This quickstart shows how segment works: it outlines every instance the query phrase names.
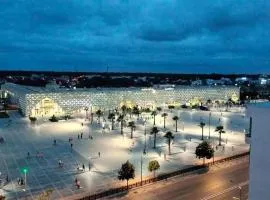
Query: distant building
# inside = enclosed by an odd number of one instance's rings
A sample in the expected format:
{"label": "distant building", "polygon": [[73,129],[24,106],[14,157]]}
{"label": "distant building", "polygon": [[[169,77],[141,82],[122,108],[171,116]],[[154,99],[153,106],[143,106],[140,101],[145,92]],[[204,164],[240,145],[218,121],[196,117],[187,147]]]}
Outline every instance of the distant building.
{"label": "distant building", "polygon": [[178,105],[187,103],[193,99],[198,99],[201,103],[205,103],[209,99],[216,101],[226,101],[230,98],[239,98],[240,90],[238,87],[216,86],[217,87],[199,86],[194,87],[190,86],[159,85],[157,88],[102,88],[98,89],[94,88],[88,89],[74,89],[60,88],[53,82],[45,87],[33,87],[18,85],[11,83],[2,84],[2,88],[8,95],[9,101],[19,106],[23,115],[28,116],[49,117],[53,115],[71,115],[76,111],[85,109],[87,107],[94,111],[98,109],[108,110],[124,105],[131,107],[136,105],[144,107],[154,108],[158,106]]}
{"label": "distant building", "polygon": [[249,81],[250,80],[246,77],[239,77],[235,79],[235,81],[237,84],[241,84]]}
{"label": "distant building", "polygon": [[198,86],[202,85],[202,80],[195,80],[197,81],[192,81],[191,84],[193,86]]}
{"label": "distant building", "polygon": [[152,86],[154,87],[152,88],[160,89],[171,88],[175,88],[175,85],[173,84],[157,84]]}

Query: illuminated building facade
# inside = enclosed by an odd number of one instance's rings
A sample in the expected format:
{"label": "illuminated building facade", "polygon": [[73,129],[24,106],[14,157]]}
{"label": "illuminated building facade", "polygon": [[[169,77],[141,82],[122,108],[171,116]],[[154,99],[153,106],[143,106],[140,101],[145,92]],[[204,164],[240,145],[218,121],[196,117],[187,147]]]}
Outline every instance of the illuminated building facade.
{"label": "illuminated building facade", "polygon": [[195,102],[206,103],[209,99],[213,102],[225,102],[230,98],[235,100],[239,100],[240,90],[238,87],[226,86],[217,86],[213,87],[205,86],[177,86],[173,88],[102,88],[80,89],[73,89],[50,87],[51,88],[45,87],[43,88],[18,85],[11,83],[2,84],[2,88],[7,94],[11,103],[17,104],[24,116],[50,117],[53,115],[59,116],[66,115],[71,115],[75,112],[86,108],[90,109],[94,112],[98,109],[106,110],[113,109],[122,105],[130,107],[137,105],[146,108],[154,108],[158,106],[164,107],[168,105],[173,105],[178,106],[190,102]]}

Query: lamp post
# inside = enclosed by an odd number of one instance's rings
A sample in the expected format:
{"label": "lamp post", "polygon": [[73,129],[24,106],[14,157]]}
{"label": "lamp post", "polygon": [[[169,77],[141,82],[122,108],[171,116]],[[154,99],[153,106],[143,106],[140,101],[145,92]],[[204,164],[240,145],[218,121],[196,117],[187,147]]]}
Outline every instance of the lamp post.
{"label": "lamp post", "polygon": [[237,187],[239,188],[239,199],[241,200],[242,198],[242,187],[241,186]]}
{"label": "lamp post", "polygon": [[142,169],[143,163],[142,154],[141,156],[141,187],[142,185]]}
{"label": "lamp post", "polygon": [[144,149],[143,153],[146,154],[146,119],[144,122],[144,132],[145,140]]}
{"label": "lamp post", "polygon": [[25,189],[26,189],[27,179],[27,175],[26,177],[28,170],[26,167],[22,169],[22,171],[24,174],[25,185]]}
{"label": "lamp post", "polygon": [[88,118],[88,112],[89,108],[88,107],[84,107],[86,108],[84,109],[86,113],[86,121]]}
{"label": "lamp post", "polygon": [[209,135],[208,139],[210,140],[210,133],[211,119],[211,110],[209,113],[209,122],[208,120],[209,124],[208,123],[209,126]]}

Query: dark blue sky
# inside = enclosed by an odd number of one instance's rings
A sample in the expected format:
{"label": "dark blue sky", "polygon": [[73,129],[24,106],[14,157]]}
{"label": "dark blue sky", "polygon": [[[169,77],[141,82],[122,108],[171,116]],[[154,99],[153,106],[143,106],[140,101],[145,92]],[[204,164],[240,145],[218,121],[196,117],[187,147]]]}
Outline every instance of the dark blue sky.
{"label": "dark blue sky", "polygon": [[110,71],[146,72],[209,73],[215,72],[220,73],[257,73],[270,72],[270,0],[158,0],[9,0],[0,0],[0,69],[39,70],[45,70],[68,71],[72,70],[83,71],[105,71],[108,64]]}

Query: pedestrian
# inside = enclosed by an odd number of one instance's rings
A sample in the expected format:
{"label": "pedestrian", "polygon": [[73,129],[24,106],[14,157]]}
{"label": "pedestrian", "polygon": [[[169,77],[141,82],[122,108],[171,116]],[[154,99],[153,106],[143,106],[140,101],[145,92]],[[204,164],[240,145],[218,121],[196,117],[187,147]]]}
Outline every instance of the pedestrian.
{"label": "pedestrian", "polygon": [[30,157],[30,153],[28,151],[27,153],[27,159],[31,158]]}
{"label": "pedestrian", "polygon": [[80,189],[80,181],[77,181],[77,189]]}
{"label": "pedestrian", "polygon": [[88,165],[88,166],[90,172],[91,166],[90,161]]}
{"label": "pedestrian", "polygon": [[83,132],[82,131],[80,137],[82,140],[83,134]]}
{"label": "pedestrian", "polygon": [[73,147],[73,143],[69,144],[71,145],[71,150]]}
{"label": "pedestrian", "polygon": [[81,126],[83,126],[83,123],[81,123]]}
{"label": "pedestrian", "polygon": [[91,135],[91,140],[93,140],[93,137]]}
{"label": "pedestrian", "polygon": [[100,157],[100,152],[98,152],[98,156]]}
{"label": "pedestrian", "polygon": [[83,171],[85,171],[85,165],[83,163],[82,166]]}
{"label": "pedestrian", "polygon": [[6,179],[7,184],[9,182],[9,178],[7,174]]}
{"label": "pedestrian", "polygon": [[24,185],[24,181],[23,178],[20,178],[20,185]]}
{"label": "pedestrian", "polygon": [[216,144],[216,150],[218,150],[218,146]]}
{"label": "pedestrian", "polygon": [[225,144],[223,147],[223,153],[225,150]]}
{"label": "pedestrian", "polygon": [[59,160],[58,161],[59,168],[61,168],[62,162],[63,161]]}
{"label": "pedestrian", "polygon": [[52,144],[56,145],[56,139],[54,139],[54,143]]}
{"label": "pedestrian", "polygon": [[80,134],[78,134],[78,139],[80,139]]}

